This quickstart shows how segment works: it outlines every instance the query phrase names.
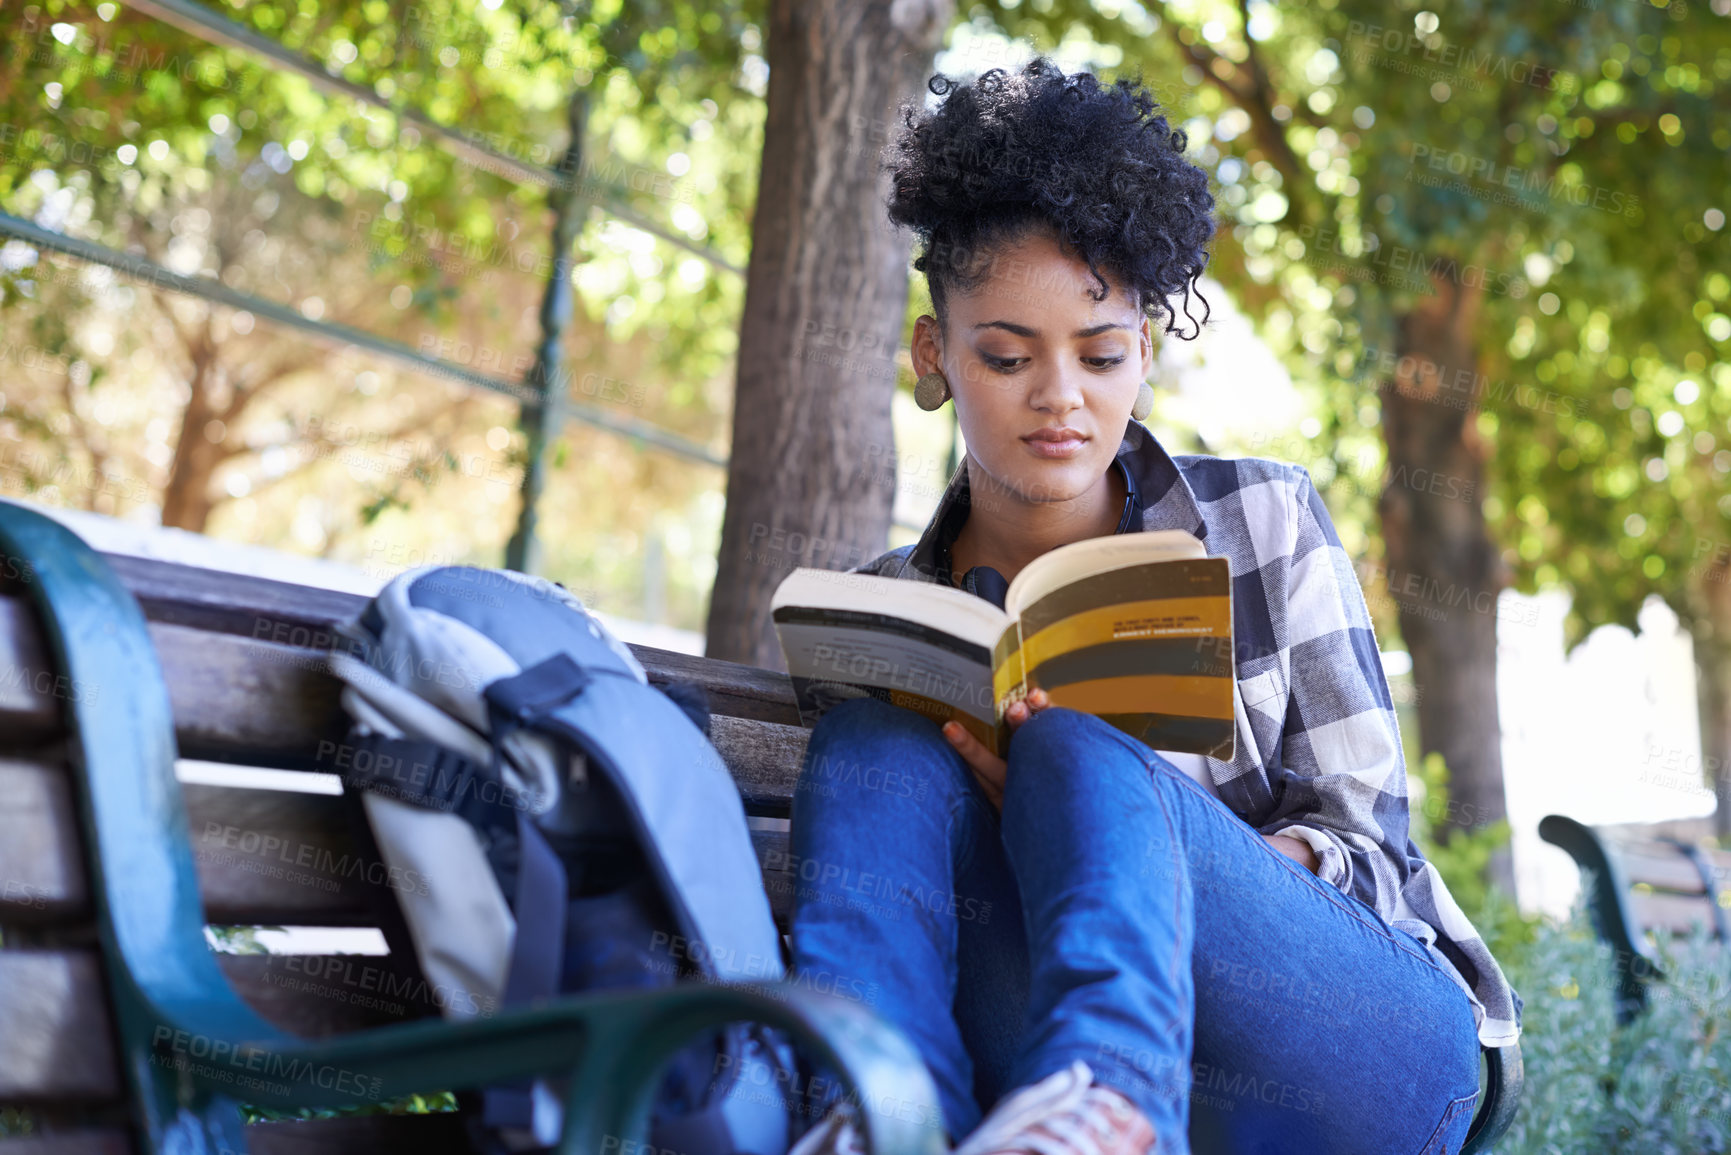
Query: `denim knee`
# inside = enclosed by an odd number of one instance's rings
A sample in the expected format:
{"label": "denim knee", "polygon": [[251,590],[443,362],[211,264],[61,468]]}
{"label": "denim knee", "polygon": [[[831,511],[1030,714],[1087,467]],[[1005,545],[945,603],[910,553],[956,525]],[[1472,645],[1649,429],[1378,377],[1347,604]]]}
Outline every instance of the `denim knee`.
{"label": "denim knee", "polygon": [[807,799],[849,798],[855,801],[905,799],[922,803],[934,794],[950,796],[966,788],[967,768],[934,721],[916,712],[869,697],[846,701],[828,710],[812,730],[795,794]]}
{"label": "denim knee", "polygon": [[1065,766],[1077,751],[1085,745],[1105,740],[1123,747],[1126,753],[1135,754],[1145,770],[1149,759],[1133,750],[1133,740],[1097,716],[1066,707],[1051,706],[1037,712],[1013,732],[1010,744],[1010,756],[1018,762],[1051,767]]}

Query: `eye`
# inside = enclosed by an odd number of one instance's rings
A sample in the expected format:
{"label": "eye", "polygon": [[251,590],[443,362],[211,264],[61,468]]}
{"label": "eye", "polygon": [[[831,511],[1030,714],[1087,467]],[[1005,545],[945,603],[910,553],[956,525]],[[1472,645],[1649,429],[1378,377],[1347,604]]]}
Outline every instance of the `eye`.
{"label": "eye", "polygon": [[1025,357],[1013,358],[998,357],[981,351],[980,357],[987,367],[999,373],[1012,373],[1029,359]]}
{"label": "eye", "polygon": [[1127,356],[1119,355],[1110,357],[1103,357],[1083,358],[1084,363],[1098,370],[1106,370],[1117,367],[1125,362]]}

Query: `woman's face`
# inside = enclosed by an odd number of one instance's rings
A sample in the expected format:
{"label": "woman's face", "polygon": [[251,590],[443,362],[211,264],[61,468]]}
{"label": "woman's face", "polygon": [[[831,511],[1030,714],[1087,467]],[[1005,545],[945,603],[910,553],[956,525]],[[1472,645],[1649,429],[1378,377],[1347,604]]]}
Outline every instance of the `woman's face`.
{"label": "woman's face", "polygon": [[1072,501],[1102,482],[1118,450],[1140,385],[1153,367],[1150,325],[1127,293],[1106,277],[1112,291],[1100,302],[1092,298],[1100,285],[1081,260],[1065,253],[1054,236],[1038,231],[994,250],[988,279],[974,292],[949,294],[947,325],[941,333],[935,318],[920,317],[911,353],[918,375],[939,369],[947,378],[968,453],[1006,499],[1034,504]]}

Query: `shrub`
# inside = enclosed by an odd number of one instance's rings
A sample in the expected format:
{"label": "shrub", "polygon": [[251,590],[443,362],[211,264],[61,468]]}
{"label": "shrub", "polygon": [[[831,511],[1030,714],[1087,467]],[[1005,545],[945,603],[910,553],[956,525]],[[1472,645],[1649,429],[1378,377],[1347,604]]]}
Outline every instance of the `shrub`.
{"label": "shrub", "polygon": [[1435,866],[1446,887],[1480,934],[1492,954],[1507,972],[1504,955],[1520,951],[1532,943],[1539,918],[1521,914],[1512,896],[1487,880],[1487,866],[1492,853],[1509,842],[1510,828],[1506,818],[1468,829],[1450,829],[1448,841],[1439,845],[1431,815],[1446,814],[1451,810],[1449,775],[1442,755],[1433,751],[1417,762],[1409,762],[1410,835],[1426,859]]}
{"label": "shrub", "polygon": [[1700,928],[1691,938],[1658,941],[1655,952],[1664,980],[1649,986],[1646,1011],[1619,1029],[1615,1020],[1616,981],[1611,947],[1597,940],[1589,924],[1584,891],[1564,923],[1541,920],[1530,945],[1498,961],[1525,1000],[1521,1044],[1526,1076],[1520,1112],[1496,1150],[1497,1155],[1690,1155],[1731,1152],[1731,957]]}
{"label": "shrub", "polygon": [[1412,834],[1524,1000],[1520,1043],[1526,1075],[1519,1112],[1494,1155],[1724,1155],[1731,1152],[1731,949],[1712,942],[1703,928],[1687,939],[1667,939],[1654,944],[1662,980],[1649,985],[1646,1011],[1621,1028],[1615,1021],[1616,976],[1611,948],[1597,939],[1588,916],[1586,885],[1565,921],[1522,915],[1509,894],[1484,880],[1488,855],[1509,838],[1506,821],[1452,834],[1445,845],[1437,845],[1427,815],[1449,813],[1448,773],[1440,755],[1432,753],[1413,766]]}

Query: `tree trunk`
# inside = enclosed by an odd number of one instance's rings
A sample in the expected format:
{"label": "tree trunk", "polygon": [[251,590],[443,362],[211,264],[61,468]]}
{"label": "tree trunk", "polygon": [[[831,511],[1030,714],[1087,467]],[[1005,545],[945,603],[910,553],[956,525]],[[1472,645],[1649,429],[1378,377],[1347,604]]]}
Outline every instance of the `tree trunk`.
{"label": "tree trunk", "polygon": [[162,499],[161,525],[202,533],[215,506],[211,490],[213,473],[225,458],[222,448],[208,439],[204,430],[218,412],[214,396],[215,378],[219,371],[219,355],[206,320],[201,322],[199,338],[187,344],[192,367],[189,382],[189,399],[183,412],[181,425]]}
{"label": "tree trunk", "polygon": [[884,212],[889,182],[879,166],[880,151],[896,128],[895,109],[903,99],[920,100],[937,45],[953,9],[950,0],[773,0],[769,24],[767,121],[741,331],[727,500],[707,632],[707,655],[773,669],[784,668],[767,607],[778,583],[797,565],[840,570],[869,560],[886,546],[894,493],[891,405],[907,292],[907,238],[891,228]]}
{"label": "tree trunk", "polygon": [[[1499,553],[1487,530],[1482,509],[1484,447],[1478,438],[1475,417],[1480,386],[1474,337],[1482,289],[1461,285],[1459,276],[1431,275],[1435,292],[1398,321],[1395,376],[1382,388],[1382,424],[1390,472],[1379,503],[1388,566],[1381,583],[1399,608],[1400,629],[1412,657],[1421,752],[1441,752],[1449,773],[1451,806],[1430,816],[1439,841],[1446,842],[1451,830],[1473,828],[1506,817],[1497,692],[1497,596],[1506,581]],[[1512,861],[1505,846],[1489,861],[1489,879],[1514,894]]]}
{"label": "tree trunk", "polygon": [[1705,566],[1697,591],[1704,611],[1693,628],[1693,646],[1696,663],[1702,759],[1705,782],[1717,795],[1713,830],[1723,846],[1731,847],[1731,551],[1722,547],[1710,563]]}

